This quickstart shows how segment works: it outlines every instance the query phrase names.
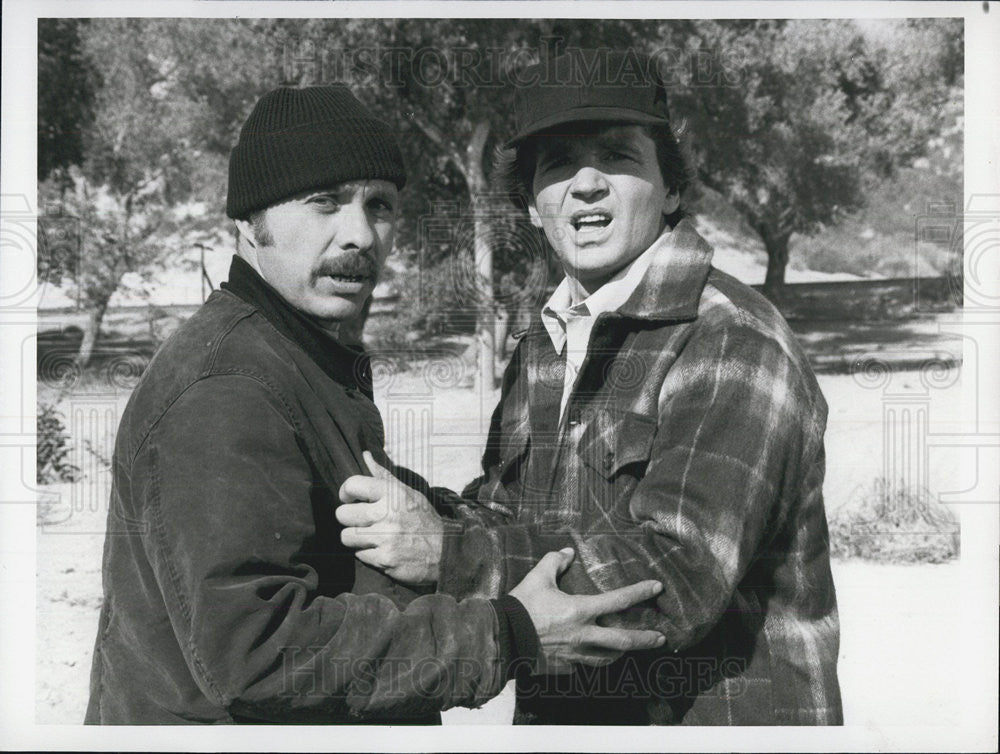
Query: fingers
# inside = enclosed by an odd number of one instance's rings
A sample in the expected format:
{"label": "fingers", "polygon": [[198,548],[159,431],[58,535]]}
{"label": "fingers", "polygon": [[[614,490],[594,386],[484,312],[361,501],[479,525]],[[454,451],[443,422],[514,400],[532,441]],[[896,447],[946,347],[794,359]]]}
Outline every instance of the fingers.
{"label": "fingers", "polygon": [[546,553],[525,578],[525,580],[532,576],[541,579],[545,585],[555,587],[557,576],[564,572],[569,565],[573,558],[574,552],[571,548],[565,548],[561,550]]}
{"label": "fingers", "polygon": [[360,561],[372,567],[380,570],[384,567],[377,548],[370,548],[368,549],[360,549],[355,552],[355,557]]}
{"label": "fingers", "polygon": [[350,503],[361,500],[366,501],[373,501],[382,498],[385,492],[385,485],[382,480],[362,475],[356,475],[348,478],[340,487],[339,494],[341,502]]}
{"label": "fingers", "polygon": [[349,527],[367,527],[383,519],[386,514],[386,507],[380,501],[375,503],[345,503],[337,507],[335,511],[335,517],[342,526]]}
{"label": "fingers", "polygon": [[610,664],[623,656],[623,652],[619,651],[603,649],[595,647],[588,647],[585,649],[581,649],[568,655],[563,659],[570,663],[581,664],[598,667]]}
{"label": "fingers", "polygon": [[340,537],[342,542],[346,547],[360,551],[375,548],[378,543],[370,534],[368,528],[359,528],[350,527],[342,529]]}
{"label": "fingers", "polygon": [[587,648],[581,652],[589,655],[591,647],[603,650],[611,650],[616,653],[639,650],[650,649],[662,646],[665,641],[665,637],[657,631],[599,627],[591,625],[582,627],[576,635],[577,643]]}
{"label": "fingers", "polygon": [[662,590],[662,585],[656,581],[648,580],[597,595],[590,595],[580,598],[584,609],[592,618],[600,615],[620,612],[636,604],[652,598],[659,594]]}
{"label": "fingers", "polygon": [[392,478],[392,474],[386,469],[380,465],[375,461],[374,457],[370,451],[363,451],[363,458],[372,476],[378,479],[385,479]]}

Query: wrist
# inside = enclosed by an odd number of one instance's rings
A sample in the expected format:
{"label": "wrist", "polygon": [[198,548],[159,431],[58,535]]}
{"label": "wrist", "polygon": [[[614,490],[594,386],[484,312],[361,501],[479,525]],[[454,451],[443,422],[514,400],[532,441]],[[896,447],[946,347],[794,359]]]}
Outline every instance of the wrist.
{"label": "wrist", "polygon": [[490,601],[497,615],[499,629],[498,634],[499,652],[501,671],[507,680],[513,679],[519,669],[533,670],[540,659],[540,641],[530,614],[521,602],[510,593]]}

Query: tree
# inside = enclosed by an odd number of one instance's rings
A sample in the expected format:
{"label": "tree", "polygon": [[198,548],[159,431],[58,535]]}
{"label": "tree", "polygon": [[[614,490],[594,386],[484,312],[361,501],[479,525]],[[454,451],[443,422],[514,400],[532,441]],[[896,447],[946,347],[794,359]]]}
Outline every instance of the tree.
{"label": "tree", "polygon": [[[255,35],[251,25],[236,21],[213,26],[187,20],[93,19],[86,22],[61,21],[47,36],[78,41],[62,50],[49,44],[50,57],[40,72],[40,90],[60,91],[62,78],[81,67],[92,73],[95,89],[89,111],[77,107],[78,128],[64,131],[80,138],[80,153],[57,159],[70,148],[58,140],[46,145],[46,163],[59,163],[40,187],[40,203],[55,217],[74,220],[77,230],[72,239],[54,239],[45,229],[66,229],[66,223],[43,223],[39,246],[39,273],[53,282],[72,282],[72,294],[89,314],[77,361],[84,367],[90,359],[111,297],[119,288],[128,272],[146,280],[194,242],[219,238],[221,213],[199,211],[192,201],[207,198],[212,211],[221,209],[227,156],[233,132],[261,73],[273,61],[254,47]],[[67,122],[53,102],[41,100],[42,122]]]}
{"label": "tree", "polygon": [[104,184],[94,186],[79,169],[74,167],[67,171],[70,188],[63,183],[55,192],[53,183],[42,186],[42,196],[50,214],[47,219],[62,218],[71,219],[79,232],[69,237],[53,238],[49,231],[65,229],[58,223],[43,223],[42,248],[49,282],[59,284],[65,277],[73,280],[77,302],[89,313],[76,362],[83,368],[89,363],[111,297],[120,286],[126,273],[138,273],[144,280],[166,265],[172,255],[182,251],[178,244],[167,244],[164,237],[167,229],[177,230],[178,226],[169,208],[157,199],[163,188],[154,181],[134,192],[122,194]]}
{"label": "tree", "polygon": [[[498,313],[495,300],[494,249],[489,238],[490,220],[497,214],[488,193],[489,148],[497,142],[497,127],[504,122],[501,109],[506,93],[503,88],[513,52],[528,45],[537,28],[515,19],[499,21],[392,19],[373,27],[369,22],[354,29],[358,45],[378,39],[380,44],[404,52],[383,71],[396,94],[391,100],[380,96],[380,89],[369,88],[362,94],[376,110],[417,138],[416,143],[433,150],[438,159],[417,169],[426,181],[428,169],[440,169],[449,174],[448,184],[462,186],[454,231],[471,224],[471,270],[461,277],[469,284],[463,288],[477,314],[479,383],[487,389],[493,389],[496,350],[495,323]],[[465,249],[451,246],[453,269],[464,264]],[[427,218],[426,205],[417,217]],[[421,224],[415,230],[419,234],[428,226]]]}
{"label": "tree", "polygon": [[82,164],[83,158],[83,132],[92,120],[95,79],[95,72],[82,52],[79,31],[88,22],[84,19],[40,19],[38,32],[38,180],[43,181],[56,169]]}
{"label": "tree", "polygon": [[746,218],[760,236],[769,255],[764,291],[776,297],[783,283],[792,233],[809,233],[861,206],[863,195],[863,167],[864,131],[851,120],[846,96],[830,63],[837,56],[838,48],[854,40],[846,23],[784,22],[735,23],[699,22],[692,43],[712,56],[729,55],[738,62],[729,76],[706,86],[689,86],[681,99],[699,139],[695,146],[700,180],[726,197]]}
{"label": "tree", "polygon": [[[941,131],[940,104],[960,73],[955,36],[961,34],[961,26],[933,21],[900,28],[898,40],[891,50],[872,42],[853,21],[771,21],[739,22],[699,21],[693,26],[686,46],[724,62],[727,75],[703,82],[689,74],[678,89],[676,100],[698,138],[695,144],[699,180],[722,195],[744,215],[763,240],[768,257],[764,291],[774,299],[781,294],[792,234],[812,234],[863,207],[872,186],[926,151],[929,137]],[[940,43],[931,54],[915,37],[916,33]]]}
{"label": "tree", "polygon": [[[477,309],[477,336],[480,383],[493,388],[496,342],[505,340],[505,329],[494,326],[497,320],[508,322],[510,313],[497,299],[506,288],[508,304],[518,300],[518,284],[534,276],[538,264],[525,264],[525,244],[507,243],[514,224],[503,200],[490,194],[489,165],[493,147],[512,132],[511,71],[567,46],[630,45],[639,21],[567,21],[508,19],[365,19],[310,22],[285,26],[302,67],[298,83],[339,80],[354,84],[356,93],[400,132],[411,175],[403,213],[416,220],[405,223],[398,237],[401,245],[430,251],[433,264],[439,252],[449,256],[453,277],[462,281],[463,304]],[[443,243],[420,234],[437,221],[453,224],[451,237]],[[433,199],[451,201],[452,217],[433,218],[430,210]]]}

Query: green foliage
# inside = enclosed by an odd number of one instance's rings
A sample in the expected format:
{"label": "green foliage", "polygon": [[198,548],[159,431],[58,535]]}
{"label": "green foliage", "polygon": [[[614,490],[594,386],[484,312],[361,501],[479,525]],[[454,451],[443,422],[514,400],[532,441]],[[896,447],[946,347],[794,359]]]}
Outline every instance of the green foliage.
{"label": "green foliage", "polygon": [[914,490],[901,481],[893,484],[880,477],[864,492],[857,503],[848,503],[830,516],[830,531],[831,553],[835,557],[867,559],[882,562],[923,563],[940,563],[959,557],[959,525],[952,511],[936,502],[926,490]]}
{"label": "green foliage", "polygon": [[83,133],[93,120],[93,102],[97,85],[96,73],[82,51],[79,29],[86,25],[86,20],[47,18],[38,21],[38,156],[37,175],[39,181],[45,180],[55,169],[81,164],[84,159]]}
{"label": "green foliage", "polygon": [[41,402],[38,406],[37,423],[37,443],[36,480],[38,484],[50,484],[62,482],[75,482],[81,477],[80,468],[66,460],[71,450],[68,444],[68,437],[61,413],[53,405]]}
{"label": "green foliage", "polygon": [[739,61],[733,72],[736,80],[724,80],[713,86],[693,87],[679,97],[679,105],[689,115],[692,130],[702,136],[694,147],[702,182],[724,195],[748,220],[764,242],[775,269],[768,281],[780,284],[792,233],[810,233],[861,206],[865,135],[856,115],[856,107],[840,85],[841,77],[864,80],[865,69],[846,70],[833,64],[858,44],[857,33],[848,22],[767,21],[744,26],[708,21],[698,24],[693,44],[720,58],[724,52]]}
{"label": "green foliage", "polygon": [[954,239],[943,239],[937,246],[924,237],[918,244],[919,226],[929,215],[958,217],[963,207],[963,120],[961,91],[955,91],[941,106],[939,113],[941,128],[934,137],[927,140],[922,153],[908,165],[897,166],[890,177],[873,186],[867,193],[864,207],[838,224],[825,228],[814,236],[795,237],[792,242],[792,264],[823,272],[845,272],[862,275],[872,274],[889,277],[961,275],[961,249]]}
{"label": "green foliage", "polygon": [[[253,101],[275,85],[344,81],[399,133],[410,176],[396,242],[406,264],[435,264],[453,255],[482,256],[484,239],[497,239],[507,220],[499,217],[480,224],[466,246],[429,241],[424,231],[441,203],[449,204],[462,224],[482,208],[490,153],[512,128],[511,70],[569,47],[638,47],[678,62],[668,77],[674,119],[687,121],[699,177],[740,211],[769,248],[777,280],[786,263],[790,240],[826,231],[861,209],[878,184],[925,157],[962,111],[962,25],[952,18],[876,22],[878,33],[847,20],[766,21],[554,19],[44,19],[40,24],[39,92],[40,168],[48,178],[44,198],[69,211],[76,195],[115,207],[105,222],[82,208],[81,247],[89,254],[112,254],[99,285],[96,264],[78,297],[95,308],[122,282],[121,270],[150,275],[195,234],[221,241],[228,152]],[[494,280],[486,286],[497,298],[530,282],[517,243],[492,245]],[[42,238],[39,270],[53,280],[76,271],[78,256]],[[959,173],[961,130],[958,148],[940,167]],[[183,214],[190,202],[202,202],[201,220]],[[717,75],[705,76],[705,60]],[[440,319],[428,312],[428,327]]]}
{"label": "green foliage", "polygon": [[[147,280],[193,244],[222,242],[222,212],[228,151],[247,107],[256,98],[261,73],[274,59],[252,48],[258,37],[253,24],[235,21],[214,25],[195,20],[106,18],[64,22],[57,30],[76,45],[51,49],[40,87],[60,91],[63,79],[82,66],[98,85],[89,103],[89,115],[63,136],[78,134],[83,149],[79,159],[61,159],[40,188],[39,204],[45,209],[39,240],[39,277],[54,284],[71,283],[71,295],[91,313],[79,357],[85,364],[97,338],[108,302],[130,272],[133,283]],[[40,100],[40,121],[62,122],[67,116],[56,101]],[[49,144],[55,156],[72,151],[73,142]],[[229,68],[232,52],[240,49],[245,65]]]}
{"label": "green foliage", "polygon": [[81,366],[87,365],[99,336],[104,316],[112,296],[123,284],[128,274],[132,276],[131,284],[140,286],[194,243],[214,239],[215,223],[204,216],[192,216],[180,207],[172,206],[163,200],[163,176],[152,179],[146,184],[124,194],[107,184],[94,185],[80,169],[73,166],[57,180],[50,179],[39,186],[40,200],[48,213],[39,226],[39,278],[54,284],[70,281],[70,293],[89,314],[77,359]]}
{"label": "green foliage", "polygon": [[[726,197],[747,219],[769,251],[768,285],[781,286],[791,235],[813,235],[861,210],[873,188],[927,152],[930,140],[954,124],[954,115],[944,105],[962,94],[955,87],[961,79],[961,25],[934,19],[920,25],[884,21],[879,38],[852,21],[761,21],[755,22],[699,21],[685,45],[720,60],[730,60],[731,75],[702,84],[690,74],[682,80],[673,100],[699,138],[694,145],[700,180]],[[933,40],[935,52],[927,52],[924,45]]]}

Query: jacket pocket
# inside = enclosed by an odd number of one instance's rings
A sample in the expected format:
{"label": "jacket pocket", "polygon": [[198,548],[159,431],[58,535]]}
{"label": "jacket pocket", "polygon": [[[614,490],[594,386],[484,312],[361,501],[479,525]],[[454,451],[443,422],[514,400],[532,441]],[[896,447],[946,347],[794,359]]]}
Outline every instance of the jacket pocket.
{"label": "jacket pocket", "polygon": [[648,462],[658,423],[654,418],[633,412],[614,409],[602,408],[593,413],[577,445],[577,452],[582,463],[597,472],[608,481],[612,480],[628,469],[631,476],[641,476]]}

